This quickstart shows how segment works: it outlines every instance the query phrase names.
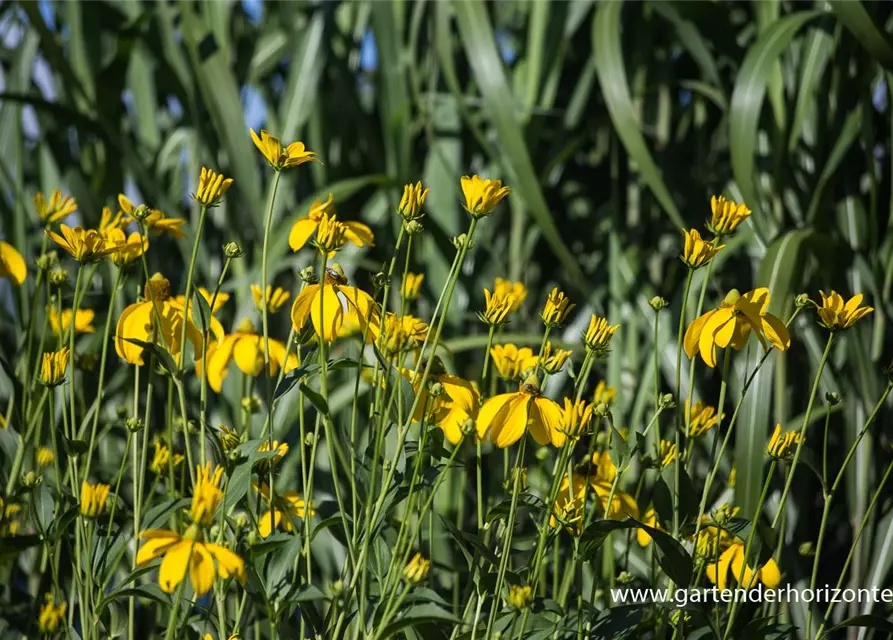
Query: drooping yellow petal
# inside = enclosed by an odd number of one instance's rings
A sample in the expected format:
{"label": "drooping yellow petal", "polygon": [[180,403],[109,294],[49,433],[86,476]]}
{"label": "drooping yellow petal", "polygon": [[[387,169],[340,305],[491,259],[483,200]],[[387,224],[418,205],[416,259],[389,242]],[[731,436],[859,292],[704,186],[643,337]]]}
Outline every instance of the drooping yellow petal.
{"label": "drooping yellow petal", "polygon": [[[226,336],[218,343],[210,345],[207,353],[206,360],[208,369],[207,376],[209,384],[215,392],[220,393],[222,389],[223,380],[227,376],[229,363],[232,355],[236,340],[238,336],[235,335]],[[197,364],[197,373],[201,377],[201,366],[202,358]]]}
{"label": "drooping yellow petal", "polygon": [[539,445],[544,446],[548,444],[554,444],[558,436],[564,437],[559,430],[563,416],[561,407],[551,399],[538,396],[534,401],[534,411],[531,411],[530,424],[531,434]]}
{"label": "drooping yellow petal", "polygon": [[194,542],[190,540],[182,540],[168,551],[165,555],[159,570],[159,584],[162,590],[167,593],[173,593],[178,585],[183,579],[185,575],[190,561],[191,551]]}
{"label": "drooping yellow petal", "polygon": [[769,589],[773,589],[777,588],[781,581],[781,575],[778,565],[773,558],[770,558],[760,570],[760,577],[764,585]]}
{"label": "drooping yellow petal", "polygon": [[345,235],[348,241],[359,247],[370,246],[374,246],[374,236],[369,226],[362,223],[353,221],[344,221],[347,228]]}
{"label": "drooping yellow petal", "polygon": [[237,554],[220,545],[211,543],[206,543],[205,547],[216,559],[218,563],[218,572],[221,578],[226,579],[230,577],[234,577],[240,580],[244,584],[246,577],[244,562]]}
{"label": "drooping yellow petal", "polygon": [[318,224],[317,221],[307,217],[296,220],[289,233],[289,246],[295,252],[303,248],[315,232]]}
{"label": "drooping yellow petal", "polygon": [[707,321],[715,312],[715,310],[711,310],[697,318],[688,326],[684,336],[684,348],[686,353],[689,358],[693,358],[697,351],[700,338],[703,328]]}
{"label": "drooping yellow petal", "polygon": [[180,541],[180,536],[173,531],[163,530],[149,530],[141,533],[139,538],[149,538],[139,548],[136,559],[136,563],[139,567],[165,554],[168,549]]}
{"label": "drooping yellow petal", "polygon": [[699,348],[702,358],[707,365],[712,368],[716,366],[716,352],[715,348],[718,344],[717,334],[721,332],[721,336],[725,341],[727,347],[733,336],[735,324],[733,310],[726,308],[722,308],[715,311],[705,323],[699,337]]}
{"label": "drooping yellow petal", "polygon": [[762,318],[762,331],[763,335],[770,344],[780,350],[785,351],[790,347],[791,341],[790,335],[786,326],[780,319],[770,314],[765,314]]}
{"label": "drooping yellow petal", "polygon": [[264,538],[268,537],[279,524],[281,519],[281,513],[277,510],[270,510],[263,514],[259,523],[259,533]]}
{"label": "drooping yellow petal", "polygon": [[[344,313],[341,301],[334,286],[327,285],[314,297],[311,308],[311,319],[317,334],[328,342],[332,341],[337,337],[343,321]],[[322,298],[322,305],[319,303]]]}
{"label": "drooping yellow petal", "polygon": [[15,285],[21,285],[25,281],[27,274],[27,265],[22,255],[9,243],[0,240],[0,278],[9,278]]}
{"label": "drooping yellow petal", "polygon": [[147,301],[130,305],[126,307],[119,318],[116,329],[115,344],[117,354],[128,363],[143,366],[143,348],[126,339],[135,339],[151,343],[152,321],[152,303]]}
{"label": "drooping yellow petal", "polygon": [[[506,404],[505,411],[500,413],[493,421],[491,431],[491,440],[498,448],[506,448],[518,441],[523,436],[528,425],[530,414],[529,408],[532,403],[533,397],[523,393],[516,393],[512,399]],[[546,444],[550,441],[547,433],[546,434]]]}
{"label": "drooping yellow petal", "polygon": [[480,409],[476,423],[477,434],[480,439],[487,437],[495,420],[503,411],[507,411],[511,400],[518,394],[514,393],[507,393],[495,396],[487,400]]}
{"label": "drooping yellow petal", "polygon": [[241,335],[236,338],[233,350],[233,359],[240,370],[245,374],[251,376],[257,376],[263,371],[265,356],[262,337],[251,335]]}
{"label": "drooping yellow petal", "polygon": [[313,301],[320,287],[317,283],[306,287],[299,293],[294,301],[291,311],[291,318],[293,326],[296,332],[301,332],[306,325],[311,313]]}
{"label": "drooping yellow petal", "polygon": [[202,543],[195,543],[190,565],[190,577],[194,591],[197,596],[201,596],[208,592],[213,585],[215,574],[215,568],[213,558]]}

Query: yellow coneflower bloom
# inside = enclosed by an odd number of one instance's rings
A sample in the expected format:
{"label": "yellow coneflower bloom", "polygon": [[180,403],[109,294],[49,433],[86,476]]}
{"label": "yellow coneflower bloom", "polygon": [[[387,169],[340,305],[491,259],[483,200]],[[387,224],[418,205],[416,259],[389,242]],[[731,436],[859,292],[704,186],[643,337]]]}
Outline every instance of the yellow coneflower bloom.
{"label": "yellow coneflower bloom", "polygon": [[416,394],[420,394],[417,411],[413,418],[417,422],[421,421],[426,408],[431,421],[441,429],[449,442],[454,445],[462,440],[462,429],[464,425],[477,419],[480,405],[480,394],[473,383],[457,376],[444,373],[435,375],[433,379],[443,387],[443,394],[430,399],[427,390],[420,390],[418,383],[422,375],[413,376],[414,371],[402,368],[401,373],[410,381]]}
{"label": "yellow coneflower bloom", "polygon": [[401,293],[402,296],[405,300],[410,301],[416,300],[419,296],[420,291],[425,275],[409,272],[405,274],[402,282]]}
{"label": "yellow coneflower bloom", "polygon": [[544,370],[551,375],[558,373],[572,354],[572,350],[566,350],[552,346],[551,342],[547,342],[542,352],[539,357],[539,361]]}
{"label": "yellow coneflower bloom", "polygon": [[289,445],[284,442],[280,443],[278,440],[273,440],[272,443],[268,440],[264,440],[257,448],[257,452],[265,453],[272,451],[276,454],[270,459],[273,465],[278,464],[287,454],[289,450]]}
{"label": "yellow coneflower bloom", "polygon": [[562,413],[562,418],[557,428],[552,435],[552,442],[555,447],[561,447],[569,437],[574,442],[588,432],[591,422],[593,410],[593,405],[581,399],[574,402],[565,397]]}
{"label": "yellow coneflower bloom", "polygon": [[27,265],[22,255],[10,244],[4,241],[0,240],[0,278],[8,278],[17,286],[23,284],[27,276]]}
{"label": "yellow coneflower bloom", "polygon": [[416,553],[403,570],[403,577],[405,581],[411,584],[417,584],[423,581],[429,573],[431,565],[431,561],[427,559],[420,553]]}
{"label": "yellow coneflower bloom", "polygon": [[224,176],[206,167],[201,167],[199,186],[197,192],[192,196],[196,201],[207,207],[214,207],[220,204],[224,195],[234,182],[233,178],[224,178]]}
{"label": "yellow coneflower bloom", "polygon": [[61,235],[49,229],[45,230],[46,235],[67,252],[76,260],[83,263],[96,262],[116,248],[107,244],[102,234],[93,229],[88,229],[78,226],[73,229],[64,224],[60,225]]}
{"label": "yellow coneflower bloom", "polygon": [[793,459],[796,449],[799,445],[801,438],[800,432],[796,430],[785,432],[780,424],[777,424],[773,433],[767,446],[767,455],[778,460],[789,461]]}
{"label": "yellow coneflower bloom", "polygon": [[740,542],[734,542],[719,555],[718,562],[708,564],[706,568],[706,574],[709,580],[721,590],[725,590],[730,583],[730,573],[740,588],[751,588],[758,582],[762,582],[767,589],[776,589],[782,580],[779,568],[775,560],[771,558],[761,567],[754,569],[747,564],[745,556],[745,545]]}
{"label": "yellow coneflower bloom", "polygon": [[37,463],[39,467],[44,468],[48,467],[55,459],[54,453],[49,448],[45,447],[39,447],[37,454]]}
{"label": "yellow coneflower bloom", "polygon": [[[234,333],[223,336],[220,340],[209,345],[207,356],[196,361],[196,374],[201,378],[205,362],[207,366],[207,376],[210,387],[217,393],[221,392],[224,378],[227,376],[230,363],[234,361],[241,372],[249,376],[258,377],[264,370],[265,353],[263,336],[258,334],[251,320],[244,319]],[[277,340],[269,339],[269,351],[270,357],[269,374],[274,377],[284,365],[286,373],[298,365],[296,355],[288,352],[285,344]]]}
{"label": "yellow coneflower bloom", "polygon": [[166,444],[156,441],[154,447],[153,457],[150,468],[155,475],[161,475],[167,473],[170,464],[175,468],[184,461],[184,456],[181,454],[171,454],[170,448]]}
{"label": "yellow coneflower bloom", "polygon": [[164,348],[175,358],[182,352],[181,336],[182,323],[186,315],[186,337],[193,345],[196,362],[201,360],[203,346],[202,331],[194,322],[191,313],[184,313],[182,298],[178,299],[170,296],[170,282],[159,273],[155,273],[146,284],[144,288],[144,299],[125,308],[117,322],[115,338],[115,344],[117,355],[130,364],[140,365],[144,364],[142,347],[127,340],[133,339],[156,344]]}
{"label": "yellow coneflower bloom", "polygon": [[[72,309],[66,309],[62,310],[61,315],[55,305],[50,304],[46,308],[48,324],[55,335],[67,334],[71,326]],[[76,334],[91,333],[95,331],[95,327],[92,324],[95,314],[93,310],[87,309],[79,309],[75,315],[74,328]]]}
{"label": "yellow coneflower bloom", "polygon": [[553,433],[561,424],[562,411],[559,405],[552,400],[541,396],[539,382],[534,375],[521,384],[517,392],[498,395],[487,400],[480,409],[477,420],[477,432],[480,439],[487,437],[499,448],[505,448],[515,443],[528,431],[537,443],[544,446],[552,443]]}
{"label": "yellow coneflower bloom", "polygon": [[845,301],[837,292],[832,290],[830,294],[820,291],[822,301],[821,305],[814,303],[823,326],[832,331],[838,331],[849,328],[859,320],[873,312],[873,308],[869,306],[860,306],[863,299],[863,294],[858,294]]}
{"label": "yellow coneflower bloom", "polygon": [[[643,515],[641,522],[649,527],[663,531],[665,530],[658,520],[656,512],[654,508],[649,508]],[[650,534],[643,529],[639,528],[637,530],[637,541],[640,546],[645,547],[651,542],[652,538]]]}
{"label": "yellow coneflower bloom", "polygon": [[684,249],[681,257],[684,263],[692,269],[697,269],[705,265],[723,249],[725,245],[717,245],[715,240],[706,241],[702,239],[699,232],[695,229],[691,229],[688,232],[683,230],[684,236]]}
{"label": "yellow coneflower bloom", "polygon": [[591,460],[594,471],[590,473],[589,480],[596,497],[596,503],[603,518],[620,520],[629,517],[638,519],[639,515],[638,506],[633,496],[616,487],[609,507],[608,502],[617,473],[617,469],[608,452],[593,452]]}
{"label": "yellow coneflower bloom", "polygon": [[465,209],[474,217],[481,217],[489,215],[492,211],[512,190],[508,187],[503,185],[501,180],[494,180],[482,179],[477,175],[472,176],[463,176],[460,181],[465,201]]}
{"label": "yellow coneflower bloom", "polygon": [[128,236],[122,229],[113,227],[102,232],[108,246],[113,247],[108,254],[109,259],[118,267],[124,267],[132,263],[142,256],[143,253],[148,250],[149,244],[149,239],[138,232],[133,232]]}
{"label": "yellow coneflower bloom", "polygon": [[575,307],[564,294],[556,286],[550,294],[541,313],[541,317],[546,326],[553,327],[559,327],[563,325],[571,310]]}
{"label": "yellow coneflower bloom", "polygon": [[236,431],[222,424],[218,425],[219,430],[218,434],[218,438],[224,451],[228,453],[236,448],[241,442],[241,437]]}
{"label": "yellow coneflower bloom", "polygon": [[719,419],[725,416],[717,414],[716,409],[712,406],[706,405],[700,400],[696,401],[691,407],[688,398],[686,401],[686,412],[689,417],[689,423],[688,436],[692,438],[697,438],[702,436],[717,425]]}
{"label": "yellow coneflower bloom", "polygon": [[[106,206],[102,208],[100,223],[98,229],[103,235],[107,235],[112,229],[122,229],[124,222],[124,212],[119,210],[117,213],[113,214],[112,209]],[[118,243],[109,243],[113,245]]]}
{"label": "yellow coneflower bloom", "polygon": [[405,351],[419,348],[427,336],[429,329],[428,325],[420,319],[410,315],[401,316],[388,312],[381,325],[382,337],[381,341],[382,349],[387,355],[396,355]]}
{"label": "yellow coneflower bloom", "polygon": [[729,292],[719,307],[704,314],[690,324],[684,336],[684,348],[690,359],[699,351],[704,362],[710,367],[716,367],[716,347],[723,349],[730,346],[737,351],[744,347],[751,332],[757,335],[766,350],[770,345],[784,352],[790,345],[790,336],[786,327],[782,321],[767,311],[770,300],[770,294],[767,288],[759,288],[742,295],[735,288]]}
{"label": "yellow coneflower bloom", "polygon": [[54,634],[62,629],[61,625],[65,624],[67,613],[67,602],[64,601],[57,605],[50,593],[45,594],[45,601],[41,608],[39,613],[38,624],[39,631],[43,634]]}
{"label": "yellow coneflower bloom", "polygon": [[224,496],[219,486],[223,473],[223,467],[218,467],[213,473],[208,462],[204,467],[197,467],[197,475],[189,514],[192,524],[182,536],[173,531],[159,529],[147,530],[140,533],[139,537],[146,540],[138,551],[136,562],[139,567],[159,557],[163,557],[159,572],[159,585],[164,592],[173,593],[188,571],[195,595],[201,596],[209,591],[217,574],[223,579],[234,577],[244,584],[247,576],[243,561],[238,555],[221,545],[205,542],[202,528],[212,525],[215,512]]}
{"label": "yellow coneflower bloom", "polygon": [[69,195],[63,196],[59,189],[52,191],[48,202],[43,192],[36,193],[33,199],[33,203],[37,214],[41,222],[46,225],[55,223],[65,218],[78,210],[75,200]]}
{"label": "yellow coneflower bloom", "polygon": [[84,481],[81,486],[80,512],[84,517],[91,518],[96,518],[104,512],[110,491],[110,486],[102,483],[91,485]]}
{"label": "yellow coneflower bloom", "polygon": [[[299,251],[317,231],[324,218],[331,220],[336,220],[336,212],[333,203],[333,194],[330,193],[328,199],[324,202],[317,200],[311,206],[307,217],[301,218],[295,221],[289,234],[289,245],[293,251]],[[374,234],[368,226],[362,223],[353,221],[337,221],[344,226],[344,236],[345,240],[359,247],[374,246]]]}
{"label": "yellow coneflower bloom", "polygon": [[[284,532],[291,533],[294,529],[292,520],[302,520],[305,514],[306,503],[297,491],[290,490],[283,492],[276,491],[273,500],[270,499],[270,488],[265,482],[262,486],[254,485],[255,490],[260,494],[267,504],[271,505],[269,509],[260,516],[259,527],[259,534],[266,539],[274,529],[281,527]],[[312,503],[309,507],[309,516],[316,515]]]}
{"label": "yellow coneflower bloom", "polygon": [[509,380],[520,380],[525,373],[531,371],[537,366],[538,358],[533,353],[532,349],[525,347],[519,349],[516,345],[510,343],[501,345],[494,345],[490,352],[493,363],[502,378]]}
{"label": "yellow coneflower bloom", "polygon": [[615,403],[617,391],[614,387],[608,387],[604,380],[600,380],[595,389],[593,397],[593,404],[603,403],[610,407]]}
{"label": "yellow coneflower bloom", "polygon": [[358,323],[361,331],[365,331],[365,327],[368,322],[373,338],[378,336],[380,321],[377,305],[369,294],[357,288],[347,286],[347,279],[338,264],[332,264],[327,268],[322,284],[307,285],[296,298],[291,309],[291,319],[296,332],[301,332],[310,320],[317,335],[330,342],[336,339],[347,318]]}
{"label": "yellow coneflower bloom", "polygon": [[485,299],[485,311],[477,314],[481,321],[491,326],[500,326],[504,324],[508,321],[508,316],[516,306],[514,297],[510,294],[501,295],[496,293],[491,294],[488,289],[484,289]]}
{"label": "yellow coneflower bloom", "polygon": [[267,286],[265,295],[260,285],[252,284],[250,288],[254,302],[256,308],[261,312],[266,305],[268,313],[277,313],[281,307],[291,296],[290,292],[278,287],[274,289],[271,284]]}
{"label": "yellow coneflower bloom", "polygon": [[676,444],[667,440],[661,440],[658,447],[657,458],[661,468],[666,468],[676,460],[677,452]]}
{"label": "yellow coneflower bloom", "polygon": [[511,308],[509,312],[512,313],[518,309],[527,297],[527,290],[523,283],[519,282],[513,282],[502,278],[496,277],[494,284],[494,295],[498,297],[506,297],[511,296],[513,300]]}
{"label": "yellow coneflower bloom", "polygon": [[610,483],[616,478],[617,468],[607,451],[595,451],[591,457],[591,465],[595,471],[592,477],[596,480],[602,481]]}
{"label": "yellow coneflower bloom", "polygon": [[69,361],[70,352],[68,347],[63,347],[56,351],[44,353],[42,357],[39,379],[41,383],[48,387],[57,386],[64,381]]}
{"label": "yellow coneflower bloom", "polygon": [[550,528],[555,529],[562,527],[569,533],[573,535],[579,535],[582,531],[585,511],[586,481],[584,477],[574,474],[573,481],[573,491],[569,490],[570,484],[566,475],[564,476],[550,516],[549,523]]}
{"label": "yellow coneflower bloom", "polygon": [[[213,308],[211,308],[211,317],[208,319],[210,332],[218,342],[223,339],[225,332],[223,326],[216,317],[216,313],[222,309],[231,296],[227,293],[219,292],[215,300],[212,292],[203,287],[198,287],[197,291],[210,307],[213,300]],[[185,295],[178,295],[173,298],[173,303],[182,309],[185,304]],[[190,305],[186,312],[188,318],[194,318],[193,311]]]}
{"label": "yellow coneflower bloom", "polygon": [[742,203],[741,204],[728,200],[722,196],[713,196],[711,199],[711,205],[712,217],[709,226],[711,231],[718,236],[723,236],[732,234],[742,222],[751,216],[751,210]]}
{"label": "yellow coneflower bloom", "polygon": [[185,237],[185,232],[181,227],[186,223],[185,219],[168,217],[165,213],[159,210],[149,208],[144,205],[136,206],[123,194],[118,194],[118,200],[119,206],[125,215],[124,222],[129,223],[135,221],[146,227],[149,232],[155,235],[169,235],[174,238],[180,238]]}
{"label": "yellow coneflower bloom", "polygon": [[511,607],[519,611],[526,609],[529,605],[532,598],[532,588],[528,585],[521,586],[517,585],[510,585],[507,600],[507,604]]}
{"label": "yellow coneflower bloom", "polygon": [[588,327],[583,337],[584,343],[588,350],[597,352],[603,356],[606,352],[614,335],[619,328],[621,324],[609,325],[607,319],[593,314],[590,319]]}
{"label": "yellow coneflower bloom", "polygon": [[0,537],[13,536],[17,534],[21,524],[18,517],[22,510],[22,505],[15,503],[6,503],[2,497],[0,497]]}
{"label": "yellow coneflower bloom", "polygon": [[255,145],[272,167],[278,171],[300,165],[312,161],[319,161],[315,153],[307,150],[302,142],[296,141],[284,147],[278,139],[270,135],[266,130],[262,129],[259,137],[252,128],[250,134]]}
{"label": "yellow coneflower bloom", "polygon": [[405,184],[403,194],[398,208],[398,212],[405,221],[417,220],[421,215],[421,209],[429,192],[427,188],[423,189],[421,181],[414,184]]}

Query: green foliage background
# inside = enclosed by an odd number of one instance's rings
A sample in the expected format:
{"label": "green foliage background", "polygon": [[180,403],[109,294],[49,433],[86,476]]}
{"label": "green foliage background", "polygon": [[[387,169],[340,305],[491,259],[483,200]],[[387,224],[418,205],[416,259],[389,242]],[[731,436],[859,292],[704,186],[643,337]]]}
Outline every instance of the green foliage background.
{"label": "green foliage background", "polygon": [[[838,344],[820,390],[840,392],[845,401],[832,420],[832,454],[847,448],[884,386],[893,275],[891,124],[891,4],[870,2],[464,2],[275,2],[263,4],[259,19],[235,2],[59,2],[48,12],[33,2],[1,4],[3,89],[0,95],[0,235],[35,254],[40,241],[30,201],[36,191],[62,188],[77,198],[84,223],[93,225],[122,190],[174,215],[198,216],[188,197],[203,163],[236,178],[226,205],[209,217],[199,261],[199,282],[212,283],[221,269],[221,244],[234,239],[248,250],[228,285],[242,314],[252,306],[248,284],[260,281],[260,244],[270,179],[248,137],[245,100],[263,104],[262,125],[284,141],[303,140],[325,163],[283,175],[271,261],[277,284],[291,289],[309,258],[289,252],[286,231],[312,200],[333,193],[342,217],[366,221],[376,230],[376,248],[347,251],[338,258],[363,287],[389,256],[399,227],[394,211],[403,183],[421,179],[430,190],[424,236],[415,241],[414,269],[426,273],[425,297],[437,298],[454,252],[449,238],[465,229],[457,178],[470,172],[501,178],[515,190],[496,216],[481,227],[452,312],[448,355],[459,369],[478,370],[487,332],[471,320],[496,275],[524,281],[530,291],[526,312],[532,315],[553,285],[562,286],[577,303],[577,323],[565,329],[564,340],[575,343],[590,310],[623,324],[603,375],[618,391],[620,423],[641,426],[651,402],[653,372],[650,297],[661,294],[678,310],[686,271],[678,258],[682,227],[703,225],[714,192],[747,202],[755,214],[718,258],[708,305],[732,288],[771,287],[773,312],[787,318],[796,294],[832,287],[846,294],[863,291],[877,311]],[[810,313],[795,324],[793,348],[766,364],[747,399],[734,443],[737,478],[734,501],[750,514],[759,497],[765,443],[775,422],[796,426],[825,340]],[[826,571],[831,582],[880,473],[889,457],[889,413],[863,443],[847,480],[847,497],[834,508]],[[820,486],[803,468],[794,486],[783,565],[789,582],[808,581],[811,559],[796,556],[797,544],[811,540],[818,526]],[[870,587],[891,584],[893,510],[886,494],[856,557],[851,584]],[[192,245],[192,234],[150,252],[151,266],[177,280]],[[658,344],[662,388],[670,391],[675,362],[675,314],[666,314]],[[26,318],[3,316],[0,332],[4,353],[14,353],[14,326]],[[522,320],[508,337],[532,344],[539,338]],[[700,377],[700,395],[715,398],[719,374]],[[26,310],[28,293],[4,288]],[[273,330],[285,336],[285,313]],[[825,406],[813,418],[822,425]]]}

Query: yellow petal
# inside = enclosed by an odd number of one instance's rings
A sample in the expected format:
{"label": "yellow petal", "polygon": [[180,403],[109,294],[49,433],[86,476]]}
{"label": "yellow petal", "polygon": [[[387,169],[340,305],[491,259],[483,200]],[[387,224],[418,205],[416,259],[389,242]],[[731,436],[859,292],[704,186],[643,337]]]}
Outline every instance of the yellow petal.
{"label": "yellow petal", "polygon": [[711,367],[716,367],[716,356],[715,349],[716,343],[715,336],[724,326],[729,325],[728,341],[731,341],[734,330],[733,312],[729,309],[720,309],[713,313],[704,325],[699,338],[699,348],[702,358],[707,365]]}
{"label": "yellow petal", "polygon": [[765,314],[762,318],[762,332],[768,342],[783,352],[790,346],[791,340],[787,327],[781,320],[770,314]]}
{"label": "yellow petal", "polygon": [[[531,412],[531,433],[537,443],[544,446],[551,443],[557,446],[562,446],[555,443],[556,435],[563,437],[559,430],[562,420],[562,411],[560,406],[549,398],[537,397],[534,402],[535,410]],[[537,433],[541,425],[542,432]],[[537,419],[534,419],[533,414],[537,414]]]}
{"label": "yellow petal", "polygon": [[[338,335],[343,319],[344,314],[341,301],[334,286],[327,285],[322,288],[322,295],[315,295],[311,308],[311,319],[318,336],[319,335],[327,342],[333,341]],[[322,305],[319,303],[322,298]]]}
{"label": "yellow petal", "polygon": [[773,589],[777,588],[781,580],[781,576],[779,568],[774,559],[770,558],[760,571],[760,577],[764,585],[769,589]]}
{"label": "yellow petal", "polygon": [[195,543],[192,557],[190,565],[190,577],[194,591],[197,596],[201,596],[208,592],[213,585],[215,574],[215,568],[213,558],[202,543]]}
{"label": "yellow petal", "polygon": [[130,364],[143,365],[143,348],[126,340],[127,338],[150,342],[150,333],[152,325],[152,305],[149,301],[132,304],[125,308],[117,323],[115,341],[116,351],[119,356]]}
{"label": "yellow petal", "polygon": [[237,336],[232,335],[230,336],[225,336],[221,342],[210,346],[206,357],[207,367],[207,376],[210,387],[216,392],[221,393],[223,381],[226,376],[229,363],[231,359]]}
{"label": "yellow petal", "polygon": [[491,432],[491,440],[497,447],[502,448],[510,446],[516,442],[523,436],[528,424],[529,416],[529,406],[532,402],[533,397],[522,393],[516,393],[512,399],[505,405],[505,410],[500,412],[493,421]]}
{"label": "yellow petal", "polygon": [[295,252],[301,249],[307,242],[316,230],[318,222],[308,217],[297,220],[293,225],[289,234],[289,246]]}
{"label": "yellow petal", "polygon": [[249,335],[243,335],[236,338],[233,350],[233,359],[240,370],[245,374],[251,376],[258,376],[263,370],[265,355],[263,345],[263,338],[259,336]]}
{"label": "yellow petal", "polygon": [[278,510],[274,511],[268,511],[262,515],[259,525],[259,532],[262,537],[266,538],[271,534],[272,530],[277,527],[281,518],[281,513]]}
{"label": "yellow petal", "polygon": [[244,561],[236,554],[223,546],[211,543],[205,544],[205,547],[216,559],[218,563],[218,570],[221,578],[226,579],[230,577],[235,577],[243,583],[245,582],[246,576],[244,565]]}
{"label": "yellow petal", "polygon": [[510,402],[517,394],[515,393],[507,393],[492,397],[486,401],[480,409],[476,423],[477,434],[480,439],[484,439],[490,431],[494,421],[504,409],[507,410]]}
{"label": "yellow petal", "polygon": [[172,531],[160,530],[155,531],[155,533],[162,534],[157,537],[145,535],[154,532],[152,530],[143,532],[140,537],[150,538],[139,548],[137,555],[136,564],[140,566],[145,564],[165,554],[168,549],[179,541],[180,537]]}
{"label": "yellow petal", "polygon": [[10,244],[0,240],[0,277],[9,277],[15,285],[20,285],[25,281],[27,274],[27,265],[22,255]]}
{"label": "yellow petal", "polygon": [[699,340],[704,326],[707,321],[716,311],[709,311],[696,319],[689,325],[684,336],[684,348],[686,353],[689,358],[693,358],[697,351]]}
{"label": "yellow petal", "polygon": [[296,332],[301,332],[304,328],[310,315],[314,297],[319,289],[319,285],[309,285],[299,293],[294,302],[291,311],[291,318],[293,326]]}
{"label": "yellow petal", "polygon": [[193,541],[187,540],[182,540],[167,552],[161,564],[159,572],[159,584],[162,590],[167,593],[173,593],[178,585],[183,579],[187,570],[190,558]]}
{"label": "yellow petal", "polygon": [[366,225],[359,222],[349,221],[344,223],[346,227],[345,237],[349,241],[359,247],[370,246],[374,246],[374,235],[370,228]]}

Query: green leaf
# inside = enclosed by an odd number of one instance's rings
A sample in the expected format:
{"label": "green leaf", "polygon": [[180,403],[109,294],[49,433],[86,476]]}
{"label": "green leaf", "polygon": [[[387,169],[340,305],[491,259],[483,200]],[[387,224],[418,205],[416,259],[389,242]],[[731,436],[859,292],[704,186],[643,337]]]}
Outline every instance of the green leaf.
{"label": "green leaf", "polygon": [[453,626],[464,624],[462,620],[454,616],[444,609],[436,605],[430,604],[413,605],[404,610],[401,616],[383,628],[377,637],[382,640],[394,636],[399,630],[415,627],[426,624],[447,625]]}
{"label": "green leaf", "polygon": [[864,614],[848,618],[836,625],[826,630],[821,637],[828,637],[832,632],[840,629],[853,627],[873,629],[889,634],[893,633],[893,623],[889,620],[873,614]]}
{"label": "green leaf", "polygon": [[662,173],[655,163],[646,145],[631,97],[625,68],[621,37],[623,30],[621,17],[624,2],[605,2],[599,4],[595,14],[592,37],[596,70],[605,102],[616,132],[628,154],[635,163],[642,178],[670,219],[674,226],[681,228],[686,225],[664,181]]}
{"label": "green leaf", "polygon": [[176,377],[178,369],[170,353],[165,349],[159,345],[141,340],[125,337],[124,340],[143,348],[144,352],[147,352],[155,358],[156,362],[164,368],[172,376]]}
{"label": "green leaf", "polygon": [[866,9],[864,3],[858,0],[829,0],[829,5],[840,22],[855,36],[855,40],[862,46],[874,57],[876,61],[887,69],[893,71],[893,45],[884,29],[878,26]]}

